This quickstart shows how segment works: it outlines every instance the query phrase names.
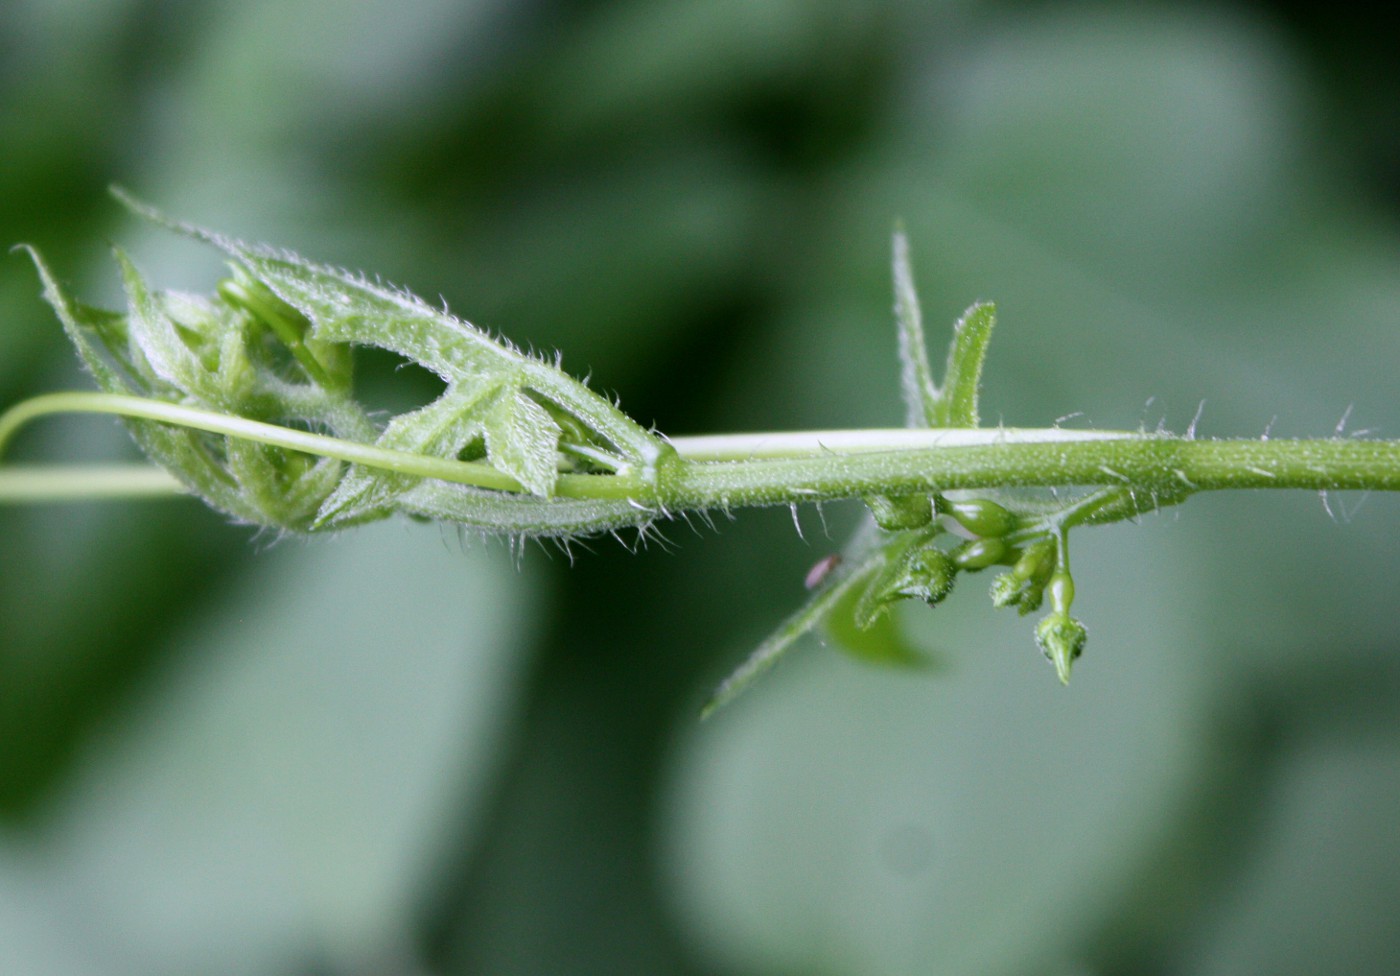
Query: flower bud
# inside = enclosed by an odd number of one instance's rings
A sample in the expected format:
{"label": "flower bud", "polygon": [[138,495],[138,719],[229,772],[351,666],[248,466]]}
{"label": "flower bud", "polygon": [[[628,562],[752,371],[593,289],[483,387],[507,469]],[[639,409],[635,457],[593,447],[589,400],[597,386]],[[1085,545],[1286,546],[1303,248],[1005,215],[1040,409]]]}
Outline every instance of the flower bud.
{"label": "flower bud", "polygon": [[1001,537],[1015,529],[1018,523],[1016,516],[1006,508],[995,502],[988,499],[971,499],[962,501],[948,501],[941,509],[970,532],[979,537],[986,538]]}
{"label": "flower bud", "polygon": [[1000,538],[986,538],[973,541],[958,547],[953,553],[953,560],[958,568],[973,571],[982,569],[1005,561],[1010,551],[1005,543]]}
{"label": "flower bud", "polygon": [[999,575],[992,583],[990,593],[993,605],[999,607],[1017,606],[1022,614],[1032,612],[1040,606],[1046,583],[1054,566],[1054,543],[1046,539],[1025,549],[1015,561],[1010,572]]}
{"label": "flower bud", "polygon": [[1073,662],[1082,654],[1088,633],[1080,622],[1060,612],[1053,612],[1040,621],[1036,629],[1036,638],[1043,654],[1054,664],[1058,677],[1064,685],[1068,683]]}
{"label": "flower bud", "polygon": [[952,590],[957,569],[952,559],[941,550],[931,546],[910,552],[902,562],[900,574],[895,578],[892,591],[900,596],[920,599],[931,605],[941,602]]}
{"label": "flower bud", "polygon": [[932,521],[934,505],[930,497],[923,495],[893,496],[874,495],[863,498],[877,524],[886,531],[897,531],[924,527]]}
{"label": "flower bud", "polygon": [[858,627],[865,630],[892,605],[903,599],[920,599],[932,606],[940,602],[952,591],[957,569],[948,554],[931,545],[924,548],[911,549],[887,565],[870,583],[857,602],[854,613],[854,618]]}
{"label": "flower bud", "polygon": [[994,607],[1001,608],[1018,605],[1023,598],[1028,580],[1021,578],[1013,572],[999,574],[993,581],[990,588],[991,601]]}
{"label": "flower bud", "polygon": [[1013,571],[1016,576],[1023,579],[1034,580],[1043,585],[1054,568],[1055,543],[1047,539],[1027,547],[1014,565]]}

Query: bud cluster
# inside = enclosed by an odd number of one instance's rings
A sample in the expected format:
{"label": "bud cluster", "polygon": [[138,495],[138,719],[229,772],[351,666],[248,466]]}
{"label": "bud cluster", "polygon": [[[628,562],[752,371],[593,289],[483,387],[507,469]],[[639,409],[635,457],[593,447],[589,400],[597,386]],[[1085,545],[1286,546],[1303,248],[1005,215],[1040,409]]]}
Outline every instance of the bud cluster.
{"label": "bud cluster", "polygon": [[[1082,654],[1086,636],[1084,625],[1069,615],[1075,589],[1069,571],[1065,531],[1057,528],[1054,520],[1018,512],[987,498],[955,499],[937,496],[872,497],[865,500],[880,527],[894,534],[883,547],[884,560],[864,584],[864,591],[855,604],[855,624],[867,629],[894,604],[905,599],[917,599],[934,606],[948,596],[959,572],[976,572],[994,566],[1009,567],[992,581],[990,593],[994,607],[1015,607],[1022,616],[1037,611],[1048,598],[1051,612],[1036,627],[1036,640],[1062,682],[1068,681],[1073,662]],[[938,545],[945,538],[961,540],[950,546]]]}

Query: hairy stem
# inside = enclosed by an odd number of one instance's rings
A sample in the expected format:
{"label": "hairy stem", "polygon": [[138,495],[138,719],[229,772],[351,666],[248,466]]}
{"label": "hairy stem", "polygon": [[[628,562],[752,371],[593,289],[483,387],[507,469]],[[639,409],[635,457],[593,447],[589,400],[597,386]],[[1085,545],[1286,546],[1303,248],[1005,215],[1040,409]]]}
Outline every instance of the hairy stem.
{"label": "hairy stem", "polygon": [[[1400,490],[1400,442],[1344,439],[1282,440],[1202,440],[1127,432],[1012,429],[822,431],[673,438],[676,459],[658,479],[627,468],[612,474],[562,474],[555,493],[562,498],[637,502],[670,512],[967,489],[1064,486],[1117,486],[1144,499],[1098,511],[1093,521],[1114,520],[1199,491],[1252,488]],[[387,471],[512,493],[524,490],[516,480],[485,463],[461,461],[395,450],[141,397],[100,393],[56,393],[33,398],[0,415],[0,453],[18,428],[39,417],[61,413],[98,413],[159,422],[235,437]],[[0,471],[0,501],[160,493],[175,490],[173,478],[90,468],[91,487],[80,487],[75,469],[29,468]]]}

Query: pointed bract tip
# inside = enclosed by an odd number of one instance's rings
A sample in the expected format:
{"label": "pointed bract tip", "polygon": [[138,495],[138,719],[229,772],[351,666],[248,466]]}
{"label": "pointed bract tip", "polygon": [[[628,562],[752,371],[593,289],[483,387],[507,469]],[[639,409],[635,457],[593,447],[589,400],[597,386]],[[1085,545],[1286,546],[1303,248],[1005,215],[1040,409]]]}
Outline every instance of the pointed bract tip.
{"label": "pointed bract tip", "polygon": [[143,201],[119,184],[111,184],[108,188],[109,194],[131,213],[135,216],[167,229],[194,239],[221,246],[218,235],[199,227],[172,217],[155,207]]}
{"label": "pointed bract tip", "polygon": [[163,220],[164,216],[148,204],[139,199],[122,185],[115,183],[108,185],[108,194],[130,211],[138,215],[154,219]]}
{"label": "pointed bract tip", "polygon": [[1086,630],[1079,621],[1060,613],[1052,613],[1041,620],[1036,629],[1036,637],[1043,654],[1051,661],[1062,684],[1068,684],[1074,661],[1082,654],[1087,635]]}

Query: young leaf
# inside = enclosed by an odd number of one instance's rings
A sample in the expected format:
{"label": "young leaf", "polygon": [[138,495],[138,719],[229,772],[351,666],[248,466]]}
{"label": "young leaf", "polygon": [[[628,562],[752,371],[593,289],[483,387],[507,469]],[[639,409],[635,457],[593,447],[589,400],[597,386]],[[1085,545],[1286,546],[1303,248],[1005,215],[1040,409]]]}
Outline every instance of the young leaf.
{"label": "young leaf", "polygon": [[[499,388],[492,384],[453,384],[435,401],[417,410],[398,415],[390,421],[376,442],[376,446],[446,457],[456,457],[468,444],[482,435],[482,422],[477,409],[479,403],[498,394]],[[402,494],[423,479],[382,471],[367,470],[357,465],[352,467],[318,512],[317,527],[341,526],[386,516]]]}
{"label": "young leaf", "polygon": [[[530,356],[409,294],[269,248],[246,244],[169,219],[116,191],[135,213],[220,249],[231,259],[232,276],[207,297],[152,290],[122,252],[116,252],[129,302],[125,315],[91,308],[71,300],[32,250],[49,299],[88,368],[106,393],[142,398],[182,409],[284,429],[288,437],[268,440],[238,430],[169,424],[139,413],[125,422],[144,451],[212,505],[243,521],[297,531],[334,528],[396,512],[443,516],[492,531],[560,535],[648,524],[663,511],[654,498],[665,465],[679,464],[674,448],[552,363]],[[377,427],[352,397],[350,347],[372,344],[398,353],[442,376],[447,388],[438,400]],[[576,477],[617,474],[624,488],[598,498],[554,499],[562,470]],[[493,476],[490,490],[432,481],[435,460],[457,465],[466,451],[472,464]],[[322,456],[316,448],[337,441],[347,449]],[[316,446],[294,444],[299,433],[318,440]]]}
{"label": "young leaf", "polygon": [[982,368],[996,315],[995,305],[991,303],[976,303],[967,310],[955,326],[953,339],[950,345],[943,385],[930,427],[979,427],[978,405]]}
{"label": "young leaf", "polygon": [[862,625],[860,617],[860,606],[866,596],[858,586],[845,590],[828,612],[823,622],[824,629],[837,646],[858,660],[880,664],[909,667],[924,667],[931,663],[929,656],[909,642],[895,618],[887,612],[881,612]]}
{"label": "young leaf", "polygon": [[113,253],[119,266],[129,306],[128,331],[133,349],[159,380],[171,388],[185,392],[210,405],[226,409],[234,407],[223,395],[215,376],[193,352],[164,306],[151,292],[133,264],[123,251],[114,248]]}
{"label": "young leaf", "polygon": [[553,496],[558,470],[561,429],[546,410],[533,400],[520,387],[504,389],[485,412],[482,421],[485,432],[489,459],[493,466],[517,479],[532,494],[545,498]]}
{"label": "young leaf", "polygon": [[555,431],[540,418],[552,408],[578,421],[568,428],[586,432],[585,449],[618,456],[621,463],[651,470],[671,453],[665,444],[604,399],[554,365],[532,357],[412,295],[333,268],[312,263],[292,253],[248,244],[171,219],[117,191],[118,197],[135,213],[222,250],[250,277],[309,321],[314,343],[371,345],[393,351],[436,373],[448,383],[488,381],[519,390],[522,397],[501,405],[496,419],[506,424],[520,423],[520,429],[497,428],[498,451],[532,489],[546,495],[554,483],[543,455],[545,442]]}
{"label": "young leaf", "polygon": [[893,240],[893,273],[895,297],[894,309],[898,336],[898,348],[901,365],[901,387],[906,408],[906,427],[915,428],[943,426],[939,421],[940,393],[933,380],[922,323],[922,316],[910,265],[908,240],[902,228],[896,228]]}
{"label": "young leaf", "polygon": [[[53,309],[84,365],[102,389],[108,392],[147,394],[150,386],[140,375],[129,372],[116,352],[125,350],[128,342],[127,317],[115,312],[86,305],[75,300],[64,290],[38,251],[28,245],[19,245],[33,262],[43,285],[43,298]],[[103,349],[114,352],[110,357],[103,354]]]}

